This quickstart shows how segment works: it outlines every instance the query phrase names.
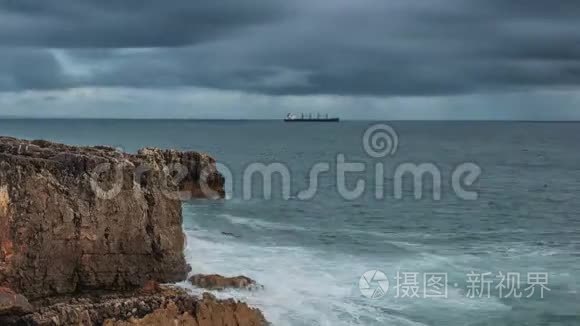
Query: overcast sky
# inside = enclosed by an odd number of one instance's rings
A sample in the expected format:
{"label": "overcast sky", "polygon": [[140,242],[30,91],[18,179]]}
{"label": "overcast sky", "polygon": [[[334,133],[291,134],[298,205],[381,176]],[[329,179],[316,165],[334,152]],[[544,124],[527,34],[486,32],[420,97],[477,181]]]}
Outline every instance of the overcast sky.
{"label": "overcast sky", "polygon": [[320,112],[353,119],[580,119],[580,0],[218,0],[0,0],[0,116],[46,117],[199,118],[282,118],[286,112]]}

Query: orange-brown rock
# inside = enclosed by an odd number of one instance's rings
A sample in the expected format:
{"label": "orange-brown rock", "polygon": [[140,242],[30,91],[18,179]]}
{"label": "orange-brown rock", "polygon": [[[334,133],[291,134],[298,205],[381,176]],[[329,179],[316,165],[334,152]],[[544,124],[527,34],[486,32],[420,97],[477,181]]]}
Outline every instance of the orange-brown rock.
{"label": "orange-brown rock", "polygon": [[247,304],[236,301],[232,299],[226,300],[218,300],[209,293],[204,293],[203,298],[195,302],[192,306],[179,308],[174,302],[170,302],[163,307],[156,310],[152,313],[140,319],[134,318],[124,321],[106,320],[103,326],[129,326],[133,325],[154,326],[179,325],[180,326],[264,326],[268,324],[260,311],[256,309],[250,308]]}
{"label": "orange-brown rock", "polygon": [[202,301],[196,302],[195,316],[199,326],[260,326],[268,324],[263,315],[258,309],[250,308],[247,304],[236,301],[232,299],[224,300],[218,300],[212,295],[208,293],[204,293]]}
{"label": "orange-brown rock", "polygon": [[148,294],[157,293],[161,291],[161,287],[159,283],[155,281],[151,280],[148,280],[145,284],[141,290],[141,293],[146,294]]}
{"label": "orange-brown rock", "polygon": [[245,276],[227,277],[215,274],[207,275],[201,274],[197,274],[190,277],[189,280],[193,285],[202,288],[210,290],[223,290],[229,288],[243,289],[254,290],[261,288],[255,281]]}
{"label": "orange-brown rock", "polygon": [[166,307],[158,309],[143,318],[139,319],[132,318],[127,321],[118,321],[111,319],[105,321],[103,326],[129,326],[133,325],[135,326],[139,325],[148,326],[164,326],[168,325],[181,326],[199,326],[197,322],[189,312],[181,312],[175,303],[169,302]]}
{"label": "orange-brown rock", "polygon": [[[75,147],[43,141],[29,141],[0,136],[0,285],[7,288],[0,288],[0,325],[60,326],[135,325],[254,326],[267,325],[260,311],[233,300],[219,300],[207,294],[199,299],[181,289],[158,284],[184,280],[189,272],[183,253],[185,236],[182,230],[181,201],[196,197],[220,198],[224,196],[222,176],[217,172],[214,160],[205,154],[146,148],[135,154],[122,153],[108,147]],[[239,278],[234,284],[240,287],[251,285],[254,281]]]}
{"label": "orange-brown rock", "polygon": [[182,230],[181,200],[187,198],[184,193],[206,194],[223,197],[223,177],[215,170],[215,161],[205,154],[154,149],[145,149],[136,154],[123,153],[108,147],[75,147],[43,141],[29,141],[0,136],[0,285],[7,286],[31,299],[91,291],[125,291],[140,287],[149,279],[164,283],[185,280],[189,269],[183,254],[185,236]]}

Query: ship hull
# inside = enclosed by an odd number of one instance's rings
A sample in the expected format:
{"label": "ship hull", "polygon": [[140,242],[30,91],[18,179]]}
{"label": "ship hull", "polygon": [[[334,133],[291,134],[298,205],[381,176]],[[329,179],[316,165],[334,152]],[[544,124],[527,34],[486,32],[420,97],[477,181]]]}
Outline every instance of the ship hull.
{"label": "ship hull", "polygon": [[284,119],[285,122],[338,122],[340,121],[339,118],[330,118],[326,119]]}

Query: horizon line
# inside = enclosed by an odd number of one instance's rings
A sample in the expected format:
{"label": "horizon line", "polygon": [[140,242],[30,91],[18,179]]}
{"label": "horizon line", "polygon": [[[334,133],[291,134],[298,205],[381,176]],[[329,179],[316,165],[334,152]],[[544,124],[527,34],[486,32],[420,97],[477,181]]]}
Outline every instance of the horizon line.
{"label": "horizon line", "polygon": [[[271,118],[142,118],[138,117],[134,118],[97,117],[30,117],[8,116],[0,116],[0,120],[108,120],[131,121],[276,121],[283,122],[283,119]],[[540,119],[536,120],[516,119],[395,119],[347,119],[341,118],[339,123],[342,122],[372,122],[383,121],[406,122],[530,122],[563,123],[573,123],[580,122],[580,120],[558,120]]]}

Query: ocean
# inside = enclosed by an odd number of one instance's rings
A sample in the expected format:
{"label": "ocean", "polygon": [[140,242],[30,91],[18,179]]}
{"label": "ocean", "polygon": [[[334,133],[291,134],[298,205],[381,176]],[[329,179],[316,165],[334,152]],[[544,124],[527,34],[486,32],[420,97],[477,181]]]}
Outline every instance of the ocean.
{"label": "ocean", "polygon": [[[260,308],[274,325],[478,325],[580,325],[580,199],[580,123],[488,122],[393,122],[285,123],[276,121],[70,120],[0,120],[0,134],[30,139],[44,139],[76,145],[111,145],[130,152],[148,146],[207,152],[216,158],[228,179],[227,199],[214,201],[198,200],[184,203],[184,226],[187,236],[187,259],[195,273],[217,273],[229,276],[244,274],[264,285],[262,292],[231,291],[216,294],[221,297],[234,297]],[[421,167],[430,174],[419,175],[420,194],[414,178],[399,178],[398,170]],[[259,173],[250,173],[255,167],[276,167],[270,186],[263,183]],[[372,142],[365,133],[375,127],[388,131],[386,142]],[[356,171],[340,177],[344,163]],[[476,176],[472,180],[459,178],[461,171]],[[328,171],[310,176],[316,167],[326,167]],[[362,193],[352,195],[363,181]],[[265,190],[271,190],[271,196],[264,196]]]}

